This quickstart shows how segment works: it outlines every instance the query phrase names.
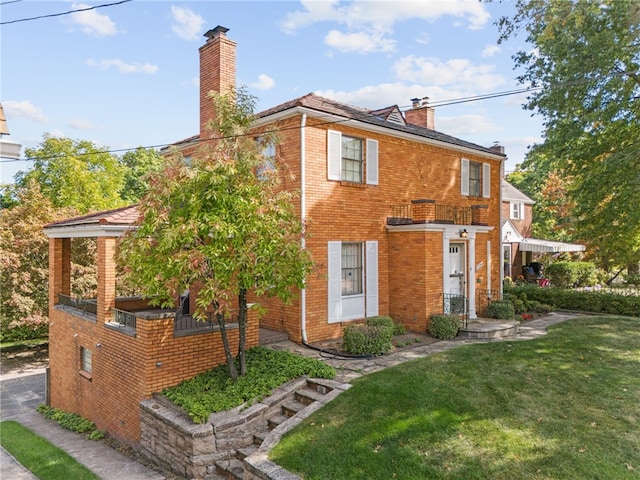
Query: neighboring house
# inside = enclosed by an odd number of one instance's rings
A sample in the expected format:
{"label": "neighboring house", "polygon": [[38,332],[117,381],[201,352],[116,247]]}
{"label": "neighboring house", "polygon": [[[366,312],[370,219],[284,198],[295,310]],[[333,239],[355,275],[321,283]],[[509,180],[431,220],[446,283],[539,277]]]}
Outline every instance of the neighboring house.
{"label": "neighboring house", "polygon": [[[259,326],[286,332],[294,342],[311,343],[341,336],[345,325],[377,315],[388,315],[414,332],[427,330],[430,314],[458,311],[473,319],[490,298],[499,298],[501,285],[501,180],[505,155],[498,147],[485,147],[434,131],[434,109],[417,99],[405,113],[396,106],[371,111],[309,94],[257,114],[255,134],[277,127],[281,142],[269,152],[287,165],[287,174],[282,176],[282,187],[301,192],[295,208],[310,234],[304,243],[317,267],[292,305],[257,298],[267,309]],[[173,310],[152,310],[140,299],[116,298],[116,270],[112,260],[117,238],[136,223],[135,206],[49,224],[44,228],[50,239],[50,395],[51,405],[80,413],[122,440],[137,441],[140,435],[138,401],[167,386],[223,362],[219,334],[214,326],[190,325],[189,318]],[[206,125],[213,113],[208,91],[224,92],[235,86],[235,43],[226,37],[226,28],[219,27],[206,33],[208,40],[200,49],[200,134],[175,144],[187,159],[198,154],[199,148],[211,141]],[[79,302],[70,297],[70,239],[84,236],[98,238],[98,299]],[[258,343],[258,325],[251,320],[248,346]]]}
{"label": "neighboring house", "polygon": [[504,277],[510,277],[515,280],[519,275],[523,275],[523,268],[538,259],[539,255],[568,252],[581,252],[585,250],[585,245],[559,242],[532,238],[533,208],[535,201],[530,198],[512,185],[503,179],[501,187],[502,191],[502,247],[503,273]]}

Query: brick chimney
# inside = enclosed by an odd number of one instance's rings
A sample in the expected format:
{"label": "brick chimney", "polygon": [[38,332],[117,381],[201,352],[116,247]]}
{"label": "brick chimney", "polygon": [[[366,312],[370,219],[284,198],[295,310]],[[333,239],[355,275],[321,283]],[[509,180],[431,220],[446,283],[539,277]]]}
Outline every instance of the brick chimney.
{"label": "brick chimney", "polygon": [[501,154],[505,154],[505,147],[499,144],[500,143],[496,141],[491,147],[488,147],[492,150],[496,151],[496,152]]}
{"label": "brick chimney", "polygon": [[199,48],[200,60],[200,138],[205,138],[208,133],[205,125],[214,117],[214,109],[211,101],[207,96],[210,91],[221,93],[227,92],[236,86],[236,43],[226,37],[227,28],[218,26],[205,33],[206,43]]}
{"label": "brick chimney", "polygon": [[416,98],[412,99],[412,109],[405,111],[405,119],[407,123],[433,130],[435,129],[434,115],[435,111],[434,108],[428,105],[428,97],[424,97],[421,99]]}

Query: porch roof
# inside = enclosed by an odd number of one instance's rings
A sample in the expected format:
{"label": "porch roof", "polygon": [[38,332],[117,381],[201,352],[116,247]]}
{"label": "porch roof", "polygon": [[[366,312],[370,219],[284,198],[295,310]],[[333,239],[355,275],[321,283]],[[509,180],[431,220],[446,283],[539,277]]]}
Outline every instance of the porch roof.
{"label": "porch roof", "polygon": [[139,214],[137,205],[131,205],[125,207],[84,215],[50,223],[43,227],[45,234],[50,238],[74,238],[89,237],[112,236],[119,236],[136,225]]}
{"label": "porch roof", "polygon": [[567,243],[531,238],[524,238],[519,243],[519,250],[524,251],[543,253],[579,252],[585,251],[585,245]]}

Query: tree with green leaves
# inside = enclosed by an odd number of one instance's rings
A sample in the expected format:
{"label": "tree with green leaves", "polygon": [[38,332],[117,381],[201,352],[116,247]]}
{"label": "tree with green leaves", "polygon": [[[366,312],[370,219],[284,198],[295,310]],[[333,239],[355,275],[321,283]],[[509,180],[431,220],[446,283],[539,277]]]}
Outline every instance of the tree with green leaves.
{"label": "tree with green leaves", "polygon": [[140,198],[148,191],[149,187],[147,180],[147,176],[152,173],[161,170],[164,164],[164,158],[157,150],[138,147],[137,149],[126,152],[121,158],[121,163],[126,167],[124,183],[120,195],[123,200],[130,204],[137,203]]}
{"label": "tree with green leaves", "polygon": [[[4,337],[11,337],[9,331],[15,328],[28,330],[32,327],[46,326],[48,317],[48,268],[49,242],[42,228],[45,224],[79,214],[76,210],[69,208],[55,208],[49,198],[41,193],[39,183],[32,181],[24,188],[18,188],[15,192],[17,201],[14,206],[0,210],[0,291],[0,318]],[[72,293],[80,297],[94,296],[97,282],[97,245],[94,239],[75,239],[72,243],[71,263],[72,273]],[[29,332],[23,332],[23,337]]]}
{"label": "tree with green leaves", "polygon": [[544,143],[536,146],[522,166],[527,169],[540,162],[546,162],[538,171],[557,172],[567,187],[567,195],[575,206],[574,214],[576,231],[580,238],[589,244],[596,260],[606,269],[627,264],[636,269],[640,258],[640,116],[640,3],[634,0],[517,0],[515,17],[500,19],[500,43],[524,32],[529,46],[514,56],[516,67],[523,69],[518,81],[532,88],[526,108],[539,112],[544,118]]}
{"label": "tree with green leaves", "polygon": [[[234,379],[246,373],[245,350],[247,318],[247,295],[251,292],[257,297],[277,297],[287,303],[302,285],[311,268],[311,262],[307,251],[302,248],[303,227],[293,208],[294,193],[278,188],[278,169],[264,169],[267,159],[261,154],[265,147],[277,141],[273,134],[266,133],[257,139],[251,133],[255,100],[241,90],[229,95],[210,93],[217,114],[209,123],[216,140],[202,149],[187,165],[179,154],[169,158],[163,171],[149,178],[150,191],[140,202],[140,224],[121,239],[118,251],[119,264],[124,268],[124,280],[139,287],[156,304],[166,308],[173,308],[182,292],[195,287],[197,293],[194,317],[202,320],[213,314],[220,328],[230,375]],[[225,325],[237,307],[239,335],[238,359],[239,373],[235,367]]]}
{"label": "tree with green leaves", "polygon": [[124,184],[126,168],[117,157],[88,141],[57,137],[45,134],[42,143],[35,149],[25,148],[25,155],[34,162],[32,167],[25,172],[19,172],[15,178],[17,187],[25,188],[30,181],[37,181],[43,194],[50,199],[54,207],[72,207],[83,213],[119,207],[127,203],[119,196]]}

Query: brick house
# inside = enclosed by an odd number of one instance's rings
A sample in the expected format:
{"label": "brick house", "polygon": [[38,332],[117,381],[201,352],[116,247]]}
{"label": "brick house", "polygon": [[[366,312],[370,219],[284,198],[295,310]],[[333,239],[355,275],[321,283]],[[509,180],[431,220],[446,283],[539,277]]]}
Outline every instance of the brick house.
{"label": "brick house", "polygon": [[535,201],[503,179],[501,187],[502,191],[502,247],[503,273],[504,277],[510,277],[515,280],[518,276],[523,274],[523,268],[533,262],[540,259],[540,256],[545,254],[582,252],[586,249],[584,245],[559,242],[547,240],[532,238],[533,208]]}
{"label": "brick house", "polygon": [[[305,344],[340,337],[345,325],[376,315],[388,315],[411,331],[426,331],[430,314],[458,311],[473,319],[489,298],[501,295],[501,181],[505,154],[497,147],[483,147],[434,130],[434,109],[417,98],[405,113],[397,106],[376,110],[367,110],[309,94],[256,114],[255,133],[277,127],[281,142],[266,154],[278,156],[290,170],[282,182],[283,187],[301,192],[295,207],[310,235],[304,242],[318,270],[307,279],[306,285],[292,305],[285,306],[275,301],[262,301],[268,310],[260,320],[260,327],[287,332],[291,340]],[[134,206],[48,224],[44,229],[50,240],[50,351],[49,398],[52,406],[79,413],[122,440],[139,440],[139,400],[225,361],[216,326],[190,323],[190,317],[177,310],[154,310],[142,299],[116,297],[117,276],[113,258],[118,237],[135,225],[137,214]],[[206,93],[212,90],[221,92],[235,86],[236,44],[226,36],[227,29],[218,27],[206,33],[207,41],[200,49],[200,134],[174,144],[187,159],[210,141],[206,125],[213,113]],[[70,297],[70,255],[72,238],[96,237],[98,245],[98,288],[96,300],[77,300]],[[248,347],[259,342],[258,321],[249,319]]]}

